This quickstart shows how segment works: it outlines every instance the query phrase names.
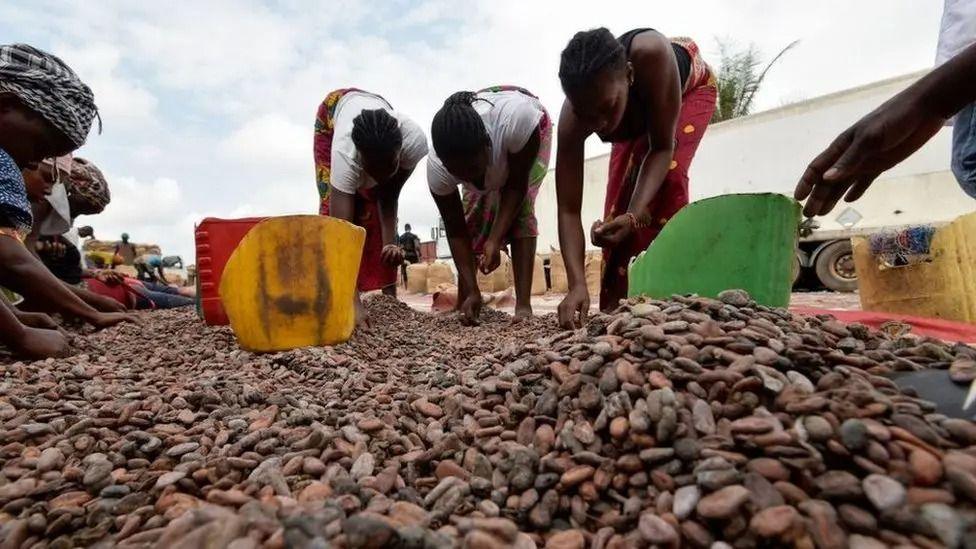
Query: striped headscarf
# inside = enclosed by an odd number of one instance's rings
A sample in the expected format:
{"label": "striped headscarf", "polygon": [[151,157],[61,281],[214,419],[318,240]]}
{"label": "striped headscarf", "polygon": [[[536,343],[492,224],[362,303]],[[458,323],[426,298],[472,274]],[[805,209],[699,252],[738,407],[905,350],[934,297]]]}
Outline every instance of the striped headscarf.
{"label": "striped headscarf", "polygon": [[[92,122],[98,115],[92,91],[60,58],[26,44],[0,45],[0,93],[11,93],[55,127],[65,134],[76,148],[84,144],[91,127]],[[101,131],[101,120],[99,116],[99,131]]]}
{"label": "striped headscarf", "polygon": [[101,170],[88,160],[80,157],[75,157],[71,166],[71,173],[65,184],[68,195],[76,197],[91,205],[94,211],[101,212],[107,206],[111,198],[108,184]]}

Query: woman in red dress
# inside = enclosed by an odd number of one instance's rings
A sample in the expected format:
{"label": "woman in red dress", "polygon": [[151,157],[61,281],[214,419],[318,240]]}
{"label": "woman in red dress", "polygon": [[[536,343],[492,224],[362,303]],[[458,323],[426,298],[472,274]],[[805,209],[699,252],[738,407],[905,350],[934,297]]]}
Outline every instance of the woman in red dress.
{"label": "woman in red dress", "polygon": [[591,133],[612,144],[604,220],[595,222],[590,233],[593,244],[604,249],[604,271],[601,285],[600,306],[603,310],[613,309],[627,294],[629,261],[648,247],[667,221],[688,202],[688,168],[716,106],[717,90],[713,73],[701,57],[697,45],[688,38],[668,38],[653,29],[635,29],[616,39],[605,27],[577,33],[563,51],[559,75],[566,97],[559,117],[556,174],[560,242],[571,289],[559,307],[559,321],[569,327],[584,319],[590,303],[584,276],[584,237],[580,216],[582,196],[584,142]]}

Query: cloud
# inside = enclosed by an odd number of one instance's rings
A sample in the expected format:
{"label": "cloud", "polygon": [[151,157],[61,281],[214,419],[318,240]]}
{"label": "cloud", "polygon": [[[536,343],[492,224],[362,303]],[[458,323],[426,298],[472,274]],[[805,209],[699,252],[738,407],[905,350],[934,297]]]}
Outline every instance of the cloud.
{"label": "cloud", "polygon": [[302,172],[313,173],[311,156],[312,144],[312,130],[310,126],[303,126],[291,121],[279,114],[266,114],[248,120],[223,141],[219,147],[220,151],[231,160],[253,165],[301,165],[305,167]]}
{"label": "cloud", "polygon": [[145,129],[156,125],[156,112],[158,100],[139,80],[129,75],[123,75],[121,66],[122,54],[119,48],[111,44],[100,42],[73,49],[59,48],[67,50],[64,59],[92,89],[102,118],[112,122],[106,130],[111,131],[124,131],[136,129]]}
{"label": "cloud", "polygon": [[[796,38],[802,42],[770,72],[756,100],[757,109],[776,107],[789,98],[808,98],[924,68],[932,63],[942,3],[911,0],[826,0],[806,3],[753,0],[661,4],[630,0],[611,3],[574,0],[559,2],[410,0],[205,0],[179,4],[122,1],[41,0],[0,3],[0,35],[7,41],[25,41],[61,55],[94,88],[106,126],[105,135],[91,137],[82,153],[112,175],[113,202],[104,215],[85,221],[113,235],[124,230],[192,257],[194,223],[208,215],[231,216],[315,212],[317,205],[311,154],[311,131],[316,108],[328,90],[353,86],[380,93],[425,128],[445,97],[457,90],[516,83],[536,93],[554,117],[564,100],[556,76],[560,51],[575,31],[604,25],[618,34],[636,26],[652,26],[668,34],[694,36],[710,63],[718,62],[714,36],[730,37],[742,44],[755,43],[768,57]],[[438,219],[420,164],[401,195],[400,222],[410,222],[423,238]],[[606,151],[606,146],[590,140],[586,147],[590,154]]]}

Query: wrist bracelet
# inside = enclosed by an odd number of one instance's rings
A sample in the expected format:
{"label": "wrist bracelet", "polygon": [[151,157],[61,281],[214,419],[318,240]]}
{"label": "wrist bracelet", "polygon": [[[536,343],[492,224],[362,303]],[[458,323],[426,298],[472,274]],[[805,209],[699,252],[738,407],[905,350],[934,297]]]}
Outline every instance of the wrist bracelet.
{"label": "wrist bracelet", "polygon": [[633,229],[636,229],[640,227],[640,226],[636,217],[632,212],[627,212],[623,215],[629,218]]}

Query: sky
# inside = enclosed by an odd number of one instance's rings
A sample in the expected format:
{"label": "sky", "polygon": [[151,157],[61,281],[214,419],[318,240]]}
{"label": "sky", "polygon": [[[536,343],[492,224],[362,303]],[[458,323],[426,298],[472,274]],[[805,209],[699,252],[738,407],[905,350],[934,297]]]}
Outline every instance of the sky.
{"label": "sky", "polygon": [[[113,240],[126,231],[134,241],[160,243],[165,254],[178,254],[193,263],[193,225],[208,216],[229,218],[318,212],[312,156],[312,129],[317,105],[333,88],[356,87],[378,93],[428,130],[433,114],[451,92],[514,83],[535,92],[554,116],[563,100],[557,76],[560,52],[575,31],[604,26],[619,34],[636,27],[652,27],[668,35],[694,37],[711,65],[717,64],[718,38],[744,46],[754,44],[769,58],[793,40],[801,40],[770,73],[757,98],[758,111],[930,67],[934,59],[942,2],[913,0],[725,0],[684,2],[503,0],[476,2],[440,0],[209,0],[162,2],[115,0],[4,0],[0,5],[0,43],[25,42],[61,56],[93,90],[105,125],[76,154],[94,161],[108,176],[113,201],[100,216],[80,218],[77,223],[93,225],[98,239]],[[401,193],[399,219],[425,239],[438,218],[421,163]],[[595,142],[587,144],[587,156],[606,150]]]}

